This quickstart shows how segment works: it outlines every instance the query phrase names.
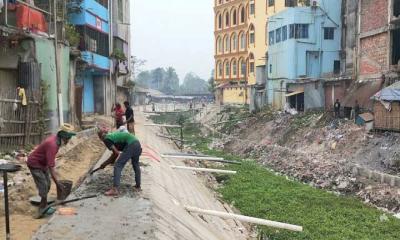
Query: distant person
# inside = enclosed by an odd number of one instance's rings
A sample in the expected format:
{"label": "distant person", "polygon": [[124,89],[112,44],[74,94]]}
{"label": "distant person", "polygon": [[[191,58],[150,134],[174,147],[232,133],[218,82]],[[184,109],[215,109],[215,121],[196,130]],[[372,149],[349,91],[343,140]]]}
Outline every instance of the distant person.
{"label": "distant person", "polygon": [[358,102],[358,100],[355,101],[354,111],[355,121],[356,121],[360,113],[360,106]]}
{"label": "distant person", "polygon": [[116,128],[118,129],[125,124],[123,118],[125,114],[125,113],[122,108],[121,104],[117,103],[116,103],[113,109],[113,116],[115,119]]}
{"label": "distant person", "polygon": [[152,103],[152,111],[155,112],[155,105],[156,104]]}
{"label": "distant person", "polygon": [[45,139],[28,157],[27,161],[27,165],[30,171],[33,178],[39,194],[41,201],[39,205],[38,214],[35,218],[39,218],[44,214],[51,214],[55,212],[55,209],[51,208],[48,209],[47,212],[43,212],[47,205],[47,197],[51,186],[50,175],[56,186],[58,189],[63,190],[63,186],[58,182],[58,180],[55,169],[55,159],[59,149],[62,145],[62,144],[66,145],[72,137],[76,135],[73,126],[67,124],[63,124],[60,128],[56,135],[52,135]]}
{"label": "distant person", "polygon": [[339,100],[340,99],[336,99],[336,101],[334,105],[335,118],[339,118],[340,116],[340,112],[341,104]]}
{"label": "distant person", "polygon": [[140,155],[142,154],[142,150],[141,145],[138,139],[133,135],[129,133],[123,132],[119,132],[107,133],[107,131],[101,128],[98,132],[99,137],[110,151],[113,153],[107,161],[102,164],[100,168],[103,169],[109,165],[114,163],[113,187],[104,194],[107,196],[118,196],[120,192],[119,191],[120,184],[122,171],[128,161],[130,160],[135,174],[135,181],[136,183],[135,188],[136,192],[141,190],[141,172],[139,162]]}
{"label": "distant person", "polygon": [[135,124],[134,117],[134,112],[128,101],[126,101],[124,102],[125,110],[125,115],[126,119],[127,129],[130,133],[135,134],[135,130],[134,125]]}

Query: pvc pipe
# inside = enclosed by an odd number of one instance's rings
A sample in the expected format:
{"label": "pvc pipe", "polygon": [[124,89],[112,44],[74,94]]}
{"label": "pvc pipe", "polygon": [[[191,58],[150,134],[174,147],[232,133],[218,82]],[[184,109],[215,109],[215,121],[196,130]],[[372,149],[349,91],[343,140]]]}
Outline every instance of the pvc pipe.
{"label": "pvc pipe", "polygon": [[224,160],[224,158],[210,157],[206,157],[190,156],[173,155],[160,155],[164,158],[168,158],[183,159],[201,160],[207,161],[208,160],[212,161],[215,160]]}
{"label": "pvc pipe", "polygon": [[181,126],[179,125],[174,125],[160,124],[144,124],[144,126],[151,126],[166,127],[177,128],[181,128]]}
{"label": "pvc pipe", "polygon": [[295,225],[284,223],[273,221],[257,218],[240,215],[236,214],[218,211],[200,209],[200,208],[188,206],[185,206],[185,209],[190,212],[198,213],[208,215],[220,217],[226,219],[228,219],[239,220],[239,221],[251,223],[259,225],[263,225],[275,228],[284,229],[292,231],[295,231],[302,232],[304,227]]}
{"label": "pvc pipe", "polygon": [[203,172],[220,173],[230,174],[234,174],[238,173],[236,171],[222,170],[218,169],[200,168],[189,167],[179,166],[171,166],[172,169],[188,170],[195,171]]}

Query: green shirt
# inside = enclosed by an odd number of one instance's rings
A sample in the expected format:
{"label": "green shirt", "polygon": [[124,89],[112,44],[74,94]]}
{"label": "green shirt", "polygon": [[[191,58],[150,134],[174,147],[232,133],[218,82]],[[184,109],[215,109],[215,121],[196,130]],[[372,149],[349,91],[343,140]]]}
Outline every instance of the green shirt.
{"label": "green shirt", "polygon": [[111,150],[113,145],[119,150],[122,151],[126,146],[131,144],[137,141],[139,141],[135,136],[129,133],[123,132],[112,132],[114,133],[110,133],[105,136],[104,142],[107,147],[107,148]]}

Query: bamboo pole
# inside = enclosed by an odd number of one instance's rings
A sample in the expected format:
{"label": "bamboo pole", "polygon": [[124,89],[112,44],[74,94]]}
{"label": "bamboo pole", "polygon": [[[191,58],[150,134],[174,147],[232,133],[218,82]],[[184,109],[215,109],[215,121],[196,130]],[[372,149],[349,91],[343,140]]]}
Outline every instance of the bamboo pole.
{"label": "bamboo pole", "polygon": [[241,162],[226,160],[218,160],[202,159],[188,159],[186,160],[191,160],[203,162],[203,161],[216,162],[220,163],[235,164],[239,165],[243,164]]}
{"label": "bamboo pole", "polygon": [[211,161],[216,160],[224,160],[224,158],[214,157],[193,156],[189,156],[173,155],[166,155],[162,154],[161,156],[164,158],[168,158],[183,159],[201,160],[207,161],[207,160]]}
{"label": "bamboo pole", "polygon": [[224,170],[217,169],[201,168],[188,167],[180,166],[175,166],[171,165],[171,167],[172,169],[187,170],[202,172],[220,173],[229,174],[234,174],[238,173],[236,171]]}
{"label": "bamboo pole", "polygon": [[236,214],[218,211],[210,210],[206,210],[195,207],[187,206],[185,206],[185,209],[190,212],[198,213],[208,215],[220,217],[226,219],[228,219],[239,220],[239,221],[251,223],[259,225],[263,225],[275,228],[284,229],[292,231],[295,231],[302,232],[304,227],[295,225],[284,223],[257,218],[240,215]]}

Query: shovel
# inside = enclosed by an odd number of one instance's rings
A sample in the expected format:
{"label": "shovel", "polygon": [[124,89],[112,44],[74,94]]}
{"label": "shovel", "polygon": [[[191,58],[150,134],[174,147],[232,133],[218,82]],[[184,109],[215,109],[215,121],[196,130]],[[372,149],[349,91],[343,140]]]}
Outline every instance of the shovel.
{"label": "shovel", "polygon": [[102,167],[98,167],[100,168],[97,168],[91,171],[90,174],[91,175],[92,175],[100,170],[104,169]]}
{"label": "shovel", "polygon": [[50,204],[44,209],[40,212],[40,214],[39,218],[42,218],[51,207],[54,207],[59,205],[63,205],[69,203],[75,202],[87,199],[95,198],[99,196],[97,195],[88,195],[90,196],[86,196],[73,199],[69,200],[61,201]]}

